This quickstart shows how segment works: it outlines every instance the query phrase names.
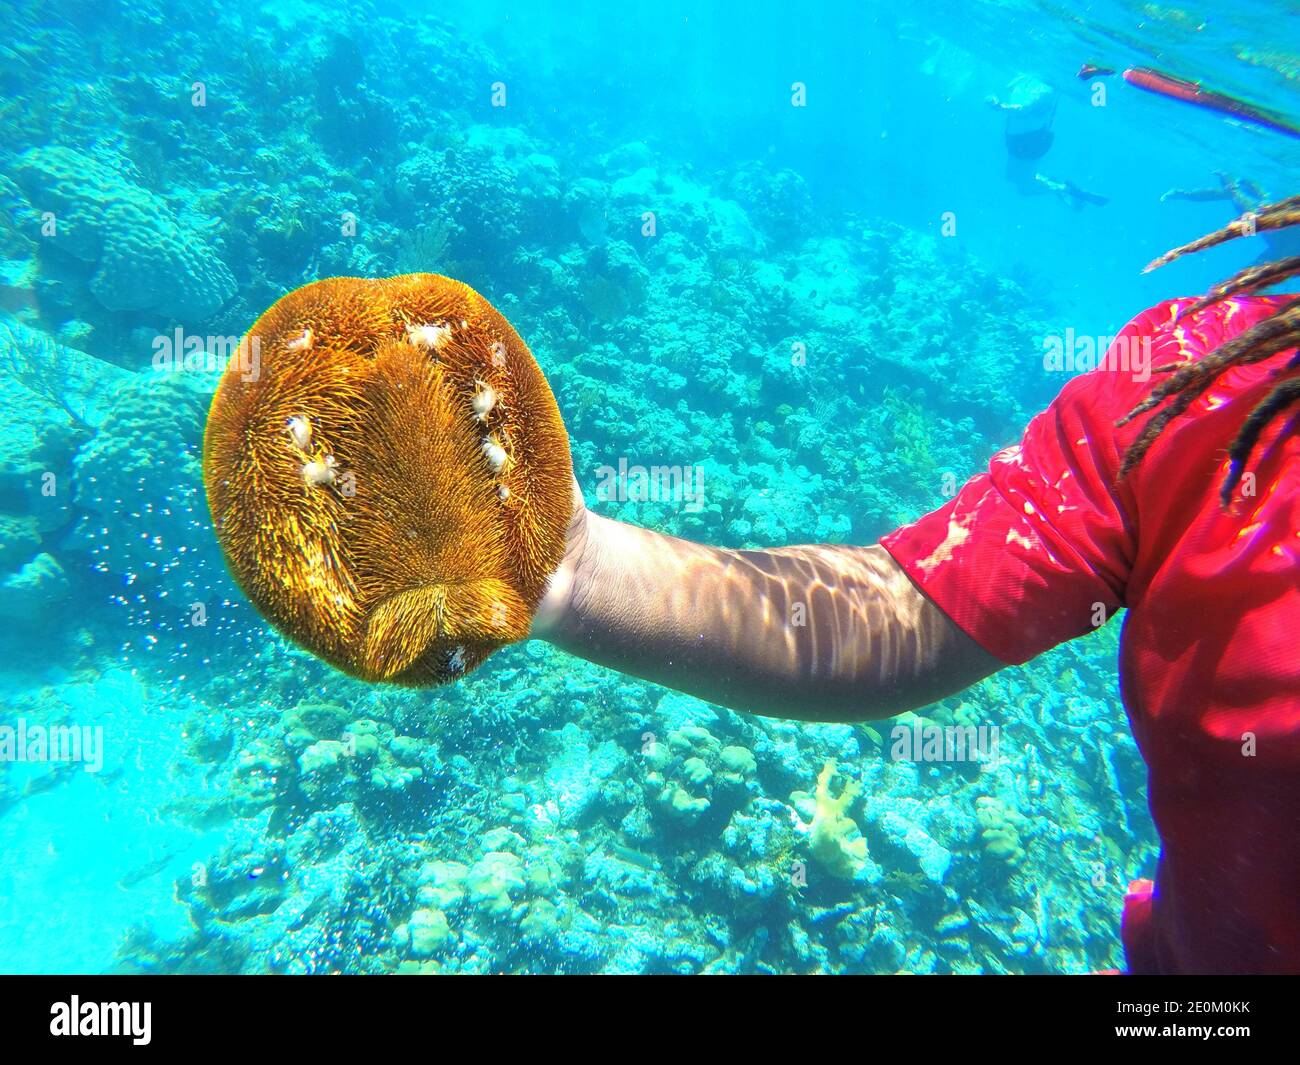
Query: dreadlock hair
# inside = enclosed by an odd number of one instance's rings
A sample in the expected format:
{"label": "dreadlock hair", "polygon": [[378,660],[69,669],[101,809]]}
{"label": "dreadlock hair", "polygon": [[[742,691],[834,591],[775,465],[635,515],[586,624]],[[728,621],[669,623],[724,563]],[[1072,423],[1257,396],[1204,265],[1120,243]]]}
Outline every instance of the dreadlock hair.
{"label": "dreadlock hair", "polygon": [[[1283,304],[1277,311],[1195,362],[1154,367],[1152,373],[1168,374],[1141,403],[1116,423],[1118,427],[1170,400],[1169,404],[1149,419],[1142,433],[1126,451],[1119,473],[1121,479],[1137,466],[1170,422],[1182,415],[1228,368],[1262,361],[1300,343],[1300,296]],[[1276,385],[1247,417],[1228,450],[1229,468],[1220,492],[1221,504],[1227,508],[1261,432],[1273,418],[1300,398],[1300,376],[1292,376]],[[1300,195],[1246,213],[1223,228],[1158,257],[1143,270],[1147,273],[1180,257],[1243,236],[1300,224]],[[1206,295],[1178,313],[1176,321],[1224,299],[1241,294],[1250,294],[1300,275],[1300,255],[1247,268],[1210,289]],[[1286,364],[1283,372],[1300,369],[1300,353]]]}

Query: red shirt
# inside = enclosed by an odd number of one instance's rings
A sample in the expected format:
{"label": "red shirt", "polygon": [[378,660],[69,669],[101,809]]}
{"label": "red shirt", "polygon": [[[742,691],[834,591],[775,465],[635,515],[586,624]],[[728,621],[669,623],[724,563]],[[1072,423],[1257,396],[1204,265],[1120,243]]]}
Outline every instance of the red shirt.
{"label": "red shirt", "polygon": [[1117,430],[1114,423],[1145,397],[1160,376],[1143,381],[1117,356],[1150,337],[1152,366],[1200,357],[1277,309],[1283,300],[1274,297],[1229,299],[1175,325],[1172,317],[1188,300],[1169,301],[1147,310],[1125,327],[1100,368],[1070,380],[1050,407],[1031,421],[1021,443],[1003,450],[944,507],[884,537],[881,543],[931,599],[982,647],[1012,665],[1092,629],[1097,613],[1127,608],[1120,644],[1120,690],[1139,747],[1148,765],[1150,807],[1163,844],[1153,896],[1129,898],[1123,938],[1130,972],[1300,972],[1300,502],[1300,433],[1289,431],[1287,411],[1264,430],[1246,469],[1255,473],[1252,496],[1239,487],[1227,512],[1219,504],[1227,446],[1296,351],[1228,371],[1161,435],[1138,468],[1116,485],[1121,455],[1144,427],[1148,414]]}

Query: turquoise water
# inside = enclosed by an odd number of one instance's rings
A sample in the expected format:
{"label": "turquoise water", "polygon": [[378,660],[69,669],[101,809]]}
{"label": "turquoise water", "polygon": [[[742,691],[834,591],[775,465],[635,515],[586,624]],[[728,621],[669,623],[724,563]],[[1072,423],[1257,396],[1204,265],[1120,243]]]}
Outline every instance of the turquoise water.
{"label": "turquoise water", "polygon": [[[229,580],[208,521],[199,469],[203,421],[217,375],[158,363],[177,337],[236,338],[280,295],[317,277],[431,271],[463,279],[493,301],[529,343],[557,395],[589,507],[706,543],[754,547],[815,542],[866,543],[929,509],[1018,433],[1067,379],[1043,368],[1044,337],[1109,335],[1151,302],[1204,289],[1262,252],[1245,241],[1141,275],[1149,259],[1234,217],[1230,203],[1162,196],[1212,186],[1223,167],[1275,199],[1294,193],[1300,140],[1143,92],[1113,77],[1075,78],[1081,64],[1157,67],[1300,119],[1300,62],[1287,5],[1093,4],[1087,9],[1028,1],[1000,4],[755,4],[509,5],[142,4],[5,4],[0,64],[0,381],[0,728],[78,730],[78,759],[0,760],[0,972],[1074,972],[1121,965],[1116,923],[1125,882],[1154,870],[1156,843],[1114,679],[1116,625],[920,712],[919,724],[997,726],[1000,756],[988,763],[889,760],[889,727],[807,725],[747,717],[577,661],[537,641],[509,647],[457,685],[418,693],[350,681],[271,632]],[[1006,115],[989,104],[1054,99],[1053,142],[1036,171],[1106,201],[1090,203],[1007,179]],[[866,845],[848,871],[818,860],[809,844],[819,773],[833,760],[830,794],[859,790],[844,810]],[[603,499],[598,471],[621,463],[702,470],[701,499]],[[346,736],[375,735],[365,757],[337,757]]]}

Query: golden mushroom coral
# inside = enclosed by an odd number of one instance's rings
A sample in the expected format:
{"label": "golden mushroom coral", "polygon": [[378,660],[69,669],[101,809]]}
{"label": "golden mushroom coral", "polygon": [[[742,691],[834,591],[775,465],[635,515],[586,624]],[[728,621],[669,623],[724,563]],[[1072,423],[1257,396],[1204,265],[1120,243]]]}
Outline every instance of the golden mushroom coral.
{"label": "golden mushroom coral", "polygon": [[445,683],[479,665],[494,649],[525,636],[548,577],[561,560],[571,508],[571,463],[566,432],[550,388],[526,345],[503,316],[469,286],[438,275],[415,274],[383,279],[335,278],[314,282],[286,295],[263,314],[245,339],[252,363],[229,366],[211,403],[204,446],[204,479],[217,535],[233,575],[255,605],[279,630],[337,667],[360,678],[417,686]]}

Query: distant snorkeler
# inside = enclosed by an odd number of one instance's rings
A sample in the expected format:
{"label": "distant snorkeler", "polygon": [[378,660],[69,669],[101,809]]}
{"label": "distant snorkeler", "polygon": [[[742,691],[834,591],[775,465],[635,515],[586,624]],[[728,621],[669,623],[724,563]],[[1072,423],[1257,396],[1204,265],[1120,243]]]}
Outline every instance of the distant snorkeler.
{"label": "distant snorkeler", "polygon": [[1090,63],[1083,63],[1076,75],[1077,79],[1084,80],[1101,76],[1109,76],[1115,73],[1114,69]]}
{"label": "distant snorkeler", "polygon": [[[1235,178],[1223,171],[1215,171],[1218,186],[1198,189],[1170,189],[1161,196],[1161,203],[1177,200],[1196,202],[1224,201],[1231,203],[1238,215],[1246,217],[1263,208],[1269,199],[1268,195],[1259,185],[1247,178]],[[1258,233],[1264,247],[1256,262],[1261,263],[1300,255],[1300,230],[1287,228]]]}
{"label": "distant snorkeler", "polygon": [[1037,165],[1053,145],[1055,136],[1052,130],[1058,99],[1055,90],[1034,76],[1021,73],[1010,84],[1007,100],[991,95],[986,102],[1006,115],[1004,139],[1007,152],[1006,176],[1022,195],[1031,196],[1049,192],[1055,194],[1077,211],[1087,205],[1103,205],[1109,201],[1106,197],[1086,191],[1071,181],[1054,179],[1040,172]]}

